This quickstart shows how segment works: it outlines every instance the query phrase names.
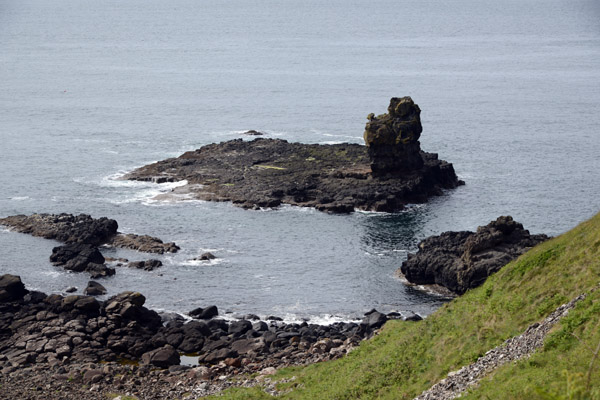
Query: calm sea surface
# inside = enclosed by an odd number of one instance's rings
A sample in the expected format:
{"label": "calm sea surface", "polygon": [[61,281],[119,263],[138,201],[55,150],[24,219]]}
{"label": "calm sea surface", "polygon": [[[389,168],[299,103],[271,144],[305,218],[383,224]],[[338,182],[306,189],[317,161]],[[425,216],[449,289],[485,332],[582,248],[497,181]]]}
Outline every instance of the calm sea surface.
{"label": "calm sea surface", "polygon": [[[151,307],[182,312],[211,304],[234,313],[310,317],[316,322],[355,316],[373,307],[383,311],[410,310],[426,314],[440,304],[440,299],[404,286],[393,274],[421,238],[448,230],[473,229],[507,213],[536,233],[560,234],[600,210],[600,7],[595,0],[399,1],[325,1],[57,0],[0,0],[0,216],[38,212],[87,213],[117,219],[121,231],[155,235],[182,246],[180,254],[163,256],[164,267],[154,272],[118,269],[116,276],[103,281],[111,295],[126,289],[144,292]],[[114,178],[136,167],[211,143],[238,138],[240,131],[257,128],[276,138],[312,143],[361,142],[367,114],[385,112],[390,97],[411,95],[423,110],[422,147],[453,163],[465,185],[427,203],[397,214],[357,213],[340,217],[288,206],[275,211],[246,211],[225,203],[154,201],[155,195],[173,186],[118,181]],[[50,264],[48,257],[55,242],[0,230],[0,273],[20,274],[28,287],[56,293],[72,285],[84,289],[88,279],[84,274],[68,274]],[[137,252],[106,250],[105,255],[140,260],[148,256]],[[208,264],[189,261],[207,250],[220,258]]]}

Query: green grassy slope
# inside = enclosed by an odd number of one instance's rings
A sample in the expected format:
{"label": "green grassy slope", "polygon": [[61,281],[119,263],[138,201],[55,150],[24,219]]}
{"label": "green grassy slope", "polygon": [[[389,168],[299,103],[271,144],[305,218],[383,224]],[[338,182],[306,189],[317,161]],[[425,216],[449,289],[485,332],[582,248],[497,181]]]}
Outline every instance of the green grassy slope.
{"label": "green grassy slope", "polygon": [[[303,367],[289,368],[278,373],[275,378],[297,377],[292,382],[280,384],[278,389],[292,389],[282,398],[299,399],[411,399],[453,371],[474,361],[488,350],[525,330],[529,324],[541,320],[558,306],[584,292],[591,294],[551,331],[544,347],[527,360],[506,365],[485,379],[464,398],[471,399],[567,399],[600,398],[600,359],[593,362],[593,369],[589,368],[600,341],[600,290],[592,291],[600,282],[600,213],[569,232],[540,245],[507,266],[486,281],[484,285],[448,303],[424,321],[416,323],[397,321],[388,322],[380,334],[340,360]],[[232,399],[272,398],[255,388],[227,391],[223,397]]]}

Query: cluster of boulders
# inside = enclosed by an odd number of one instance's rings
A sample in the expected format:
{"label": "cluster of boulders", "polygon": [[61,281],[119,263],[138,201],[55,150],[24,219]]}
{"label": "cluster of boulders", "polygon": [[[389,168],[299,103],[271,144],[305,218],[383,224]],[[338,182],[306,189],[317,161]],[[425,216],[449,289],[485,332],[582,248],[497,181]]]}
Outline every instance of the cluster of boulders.
{"label": "cluster of boulders", "polygon": [[418,246],[419,250],[416,254],[409,254],[406,261],[401,266],[400,271],[409,282],[420,285],[429,284],[435,284],[440,285],[457,294],[462,294],[467,290],[481,285],[490,275],[534,246],[548,239],[547,235],[542,234],[532,235],[510,216],[501,216],[487,225],[478,227],[476,232],[465,231],[455,232],[445,232],[438,236],[432,236],[420,242]]}
{"label": "cluster of boulders", "polygon": [[[10,275],[0,276],[0,371],[7,373],[28,365],[45,363],[51,366],[85,362],[113,361],[127,359],[161,368],[180,365],[180,354],[194,354],[199,364],[208,366],[214,374],[235,371],[253,372],[267,367],[321,361],[341,356],[362,340],[369,337],[390,318],[403,318],[399,313],[387,315],[371,310],[362,321],[338,323],[330,325],[302,324],[287,324],[274,316],[263,322],[255,315],[229,321],[219,318],[216,306],[196,309],[189,313],[196,319],[188,320],[177,314],[160,314],[144,307],[145,297],[138,292],[124,292],[101,302],[91,296],[47,294],[26,290],[19,277]],[[421,319],[417,315],[411,314],[410,320]]]}
{"label": "cluster of boulders", "polygon": [[[12,216],[0,219],[0,225],[5,225],[15,231],[66,243],[53,249],[49,260],[55,265],[60,266],[67,270],[77,272],[88,272],[93,279],[114,275],[115,269],[106,265],[106,260],[98,249],[99,245],[107,245],[136,250],[143,252],[161,254],[168,252],[174,253],[180,249],[174,242],[164,243],[160,239],[146,235],[124,234],[117,232],[118,225],[115,220],[104,217],[96,219],[86,214],[75,215],[67,214],[33,214],[29,216],[23,215]],[[146,260],[142,261],[131,262],[126,266],[147,270],[153,270],[163,265],[160,260]]]}

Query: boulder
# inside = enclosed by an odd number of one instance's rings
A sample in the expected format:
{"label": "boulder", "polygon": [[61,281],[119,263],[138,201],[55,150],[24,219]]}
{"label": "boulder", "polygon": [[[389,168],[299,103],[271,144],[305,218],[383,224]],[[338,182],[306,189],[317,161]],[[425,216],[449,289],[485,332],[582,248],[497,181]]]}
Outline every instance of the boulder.
{"label": "boulder", "polygon": [[384,325],[387,320],[387,316],[384,314],[374,310],[375,311],[369,312],[363,319],[361,323],[371,329],[375,329],[379,328]]}
{"label": "boulder", "polygon": [[167,368],[173,365],[180,365],[180,358],[179,354],[173,347],[169,345],[164,345],[166,346],[144,353],[141,358],[141,362],[142,364],[155,366],[161,368]]}
{"label": "boulder", "polygon": [[105,260],[104,258],[96,246],[84,243],[72,243],[53,248],[50,260],[54,265],[63,266],[64,269],[79,272],[85,271],[89,268],[93,270],[99,267],[90,264],[104,265]]}
{"label": "boulder", "polygon": [[212,260],[218,258],[209,252],[205,252],[207,253],[203,253],[200,257],[198,257],[193,260],[203,261],[207,261]]}
{"label": "boulder", "polygon": [[17,300],[23,298],[28,292],[26,289],[19,276],[6,274],[1,276],[0,277],[0,302],[7,302]]}
{"label": "boulder", "polygon": [[235,335],[233,336],[238,336],[243,334],[252,329],[252,324],[250,321],[244,320],[240,320],[236,321],[233,321],[229,326],[228,333]]}
{"label": "boulder", "polygon": [[387,113],[375,117],[373,113],[368,116],[369,121],[366,125],[364,136],[365,143],[368,147],[368,152],[371,163],[371,170],[376,174],[394,173],[418,170],[425,164],[421,154],[420,144],[418,140],[422,131],[422,127],[420,119],[420,109],[410,97],[391,98]]}
{"label": "boulder", "polygon": [[111,238],[109,244],[115,247],[126,248],[148,253],[164,254],[165,253],[176,253],[180,248],[174,242],[164,243],[161,239],[147,235],[125,234],[118,234]]}
{"label": "boulder", "polygon": [[89,281],[87,286],[83,293],[86,295],[93,296],[97,296],[106,294],[107,292],[106,288],[102,285],[99,283],[95,281]]}
{"label": "boulder", "polygon": [[213,305],[205,308],[197,308],[189,312],[189,315],[195,318],[200,319],[206,320],[218,316],[218,310],[217,306]]}
{"label": "boulder", "polygon": [[159,260],[153,259],[149,259],[151,260],[139,261],[131,262],[127,264],[127,267],[141,269],[148,271],[151,271],[162,266],[163,265],[161,261]]}
{"label": "boulder", "polygon": [[260,136],[264,135],[264,133],[259,131],[253,130],[249,130],[243,133],[244,135],[253,136]]}
{"label": "boulder", "polygon": [[476,232],[463,231],[459,232],[445,232],[440,235],[427,238],[419,243],[419,251],[415,254],[409,254],[407,260],[403,262],[400,271],[409,282],[417,284],[437,284],[445,287],[454,293],[462,294],[467,290],[481,285],[487,277],[534,246],[548,239],[546,235],[531,235],[520,223],[516,222],[509,216],[502,216],[486,225],[479,227]]}

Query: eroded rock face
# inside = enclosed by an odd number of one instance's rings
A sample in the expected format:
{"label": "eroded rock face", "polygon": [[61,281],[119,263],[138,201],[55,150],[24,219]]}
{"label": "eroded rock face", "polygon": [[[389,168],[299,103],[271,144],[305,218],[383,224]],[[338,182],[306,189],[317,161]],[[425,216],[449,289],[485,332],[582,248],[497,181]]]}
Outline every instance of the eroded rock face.
{"label": "eroded rock face", "polygon": [[419,243],[419,251],[415,254],[409,254],[407,260],[402,265],[400,269],[408,281],[417,284],[436,284],[441,285],[458,294],[462,294],[467,290],[481,285],[487,277],[534,246],[548,239],[545,234],[532,235],[510,216],[502,216],[486,225],[478,228],[476,232],[465,231],[459,232],[445,232],[438,236],[432,236]]}
{"label": "eroded rock face", "polygon": [[369,121],[366,125],[364,136],[365,143],[368,147],[368,152],[371,162],[371,169],[375,174],[396,173],[417,170],[423,167],[424,163],[421,153],[420,144],[418,140],[422,131],[422,127],[420,119],[420,109],[410,97],[391,98],[388,113],[375,117],[373,113],[368,116]]}

